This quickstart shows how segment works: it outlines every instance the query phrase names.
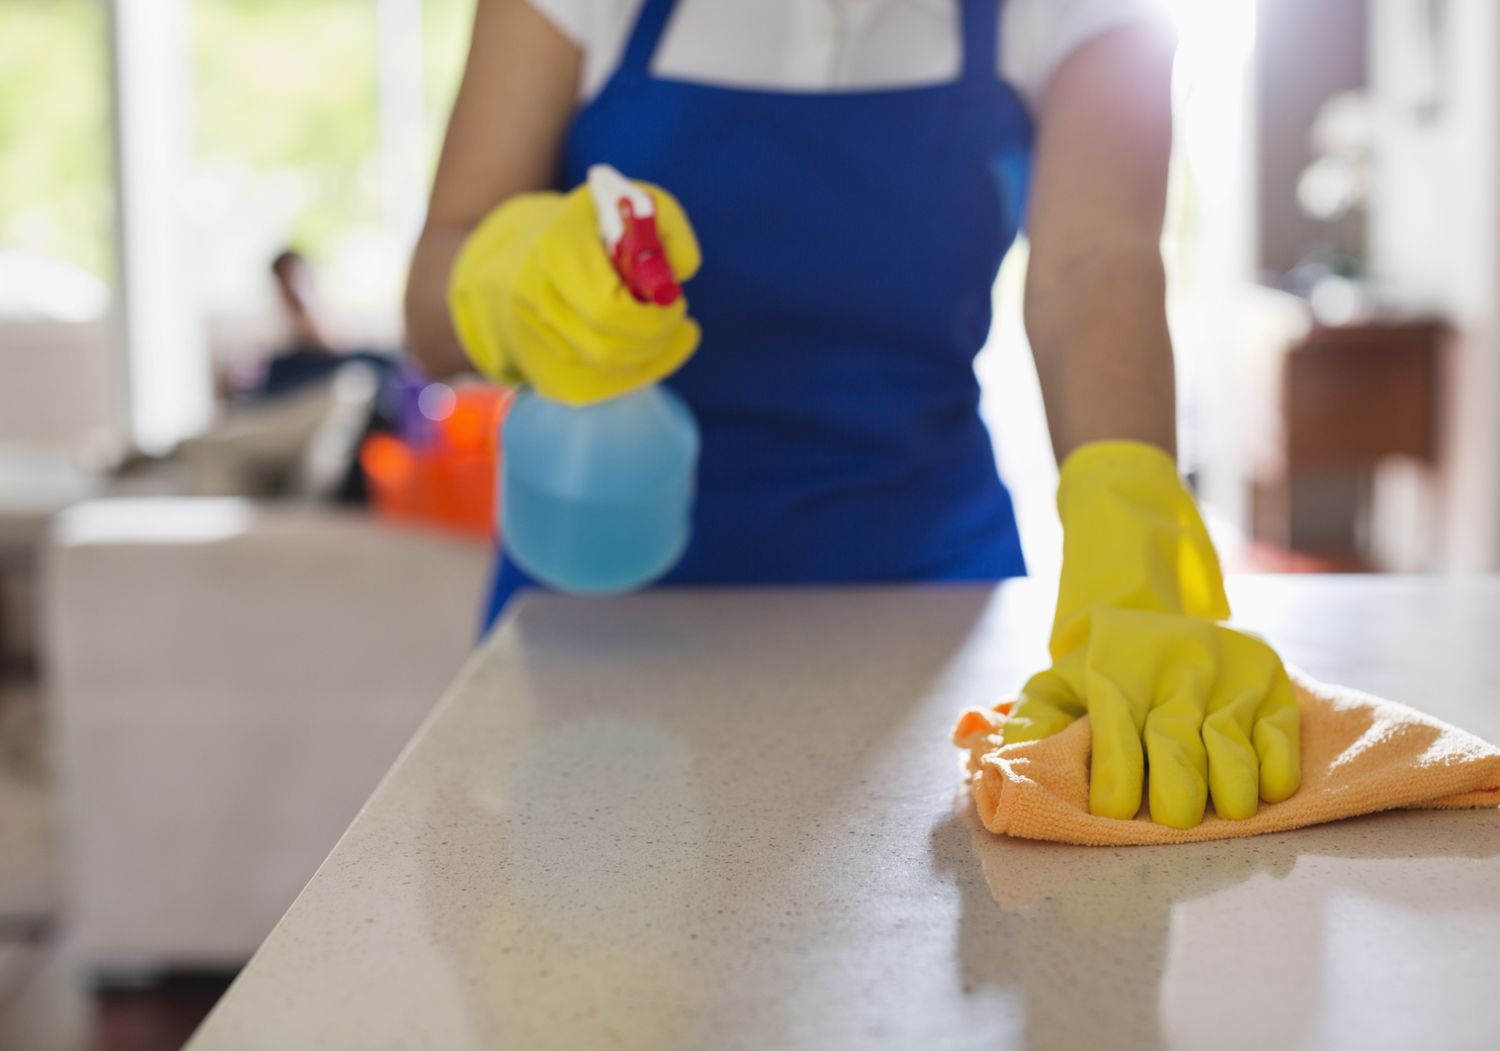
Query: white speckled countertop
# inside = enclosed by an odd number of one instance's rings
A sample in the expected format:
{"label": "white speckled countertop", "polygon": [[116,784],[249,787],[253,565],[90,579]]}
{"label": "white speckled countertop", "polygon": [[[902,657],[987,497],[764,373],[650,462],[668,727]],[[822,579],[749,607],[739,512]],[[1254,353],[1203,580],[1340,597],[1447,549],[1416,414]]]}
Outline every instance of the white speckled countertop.
{"label": "white speckled countertop", "polygon": [[[193,1049],[711,1048],[1325,1048],[1500,1047],[1500,812],[1397,813],[1251,840],[1164,848],[1080,848],[1002,840],[978,827],[946,734],[963,706],[1000,699],[1042,661],[1051,600],[1043,588],[1019,582],[1005,587],[653,593],[594,603],[542,595],[524,599],[482,647],[310,883],[191,1043]],[[1500,739],[1500,580],[1258,578],[1234,582],[1236,613],[1314,675],[1408,701],[1492,740]]]}

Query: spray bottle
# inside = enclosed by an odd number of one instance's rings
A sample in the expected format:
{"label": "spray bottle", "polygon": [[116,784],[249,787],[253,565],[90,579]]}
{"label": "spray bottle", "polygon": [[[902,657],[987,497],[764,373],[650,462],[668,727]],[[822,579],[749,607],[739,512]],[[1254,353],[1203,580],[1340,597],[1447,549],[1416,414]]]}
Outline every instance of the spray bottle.
{"label": "spray bottle", "polygon": [[[673,568],[688,544],[700,440],[696,422],[683,400],[662,386],[651,385],[593,405],[571,406],[542,397],[529,388],[520,391],[504,423],[501,498],[501,531],[509,556],[532,577],[555,590],[581,594],[615,594],[645,586]],[[608,165],[594,165],[587,174],[602,241],[627,289],[639,301],[667,307],[681,295],[658,239],[653,198]]]}

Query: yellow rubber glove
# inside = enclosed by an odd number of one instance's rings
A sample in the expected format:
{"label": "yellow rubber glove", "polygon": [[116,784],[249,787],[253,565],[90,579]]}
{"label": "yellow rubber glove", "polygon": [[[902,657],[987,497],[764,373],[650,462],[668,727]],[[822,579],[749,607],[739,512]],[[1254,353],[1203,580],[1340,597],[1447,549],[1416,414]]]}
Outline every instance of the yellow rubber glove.
{"label": "yellow rubber glove", "polygon": [[1260,798],[1273,803],[1293,795],[1300,783],[1300,715],[1282,660],[1263,640],[1220,624],[1230,613],[1217,557],[1192,497],[1180,481],[1173,460],[1155,447],[1133,442],[1100,442],[1083,446],[1067,458],[1061,470],[1058,504],[1064,530],[1063,567],[1050,647],[1054,665],[1030,679],[1002,731],[1006,744],[1050,736],[1086,712],[1091,722],[1090,811],[1097,816],[1128,819],[1136,815],[1149,768],[1148,800],[1154,821],[1183,829],[1200,823],[1210,793],[1218,816],[1237,820],[1254,815]]}
{"label": "yellow rubber glove", "polygon": [[[699,326],[687,316],[684,296],[666,307],[638,302],[624,285],[600,239],[592,201],[586,184],[568,194],[540,193],[514,196],[489,214],[463,244],[449,278],[448,303],[459,339],[476,368],[485,376],[506,384],[530,383],[542,396],[577,406],[601,401],[660,380],[680,367],[700,343]],[[655,199],[657,231],[675,278],[684,283],[698,270],[701,260],[697,239],[680,204],[666,190],[640,183]]]}

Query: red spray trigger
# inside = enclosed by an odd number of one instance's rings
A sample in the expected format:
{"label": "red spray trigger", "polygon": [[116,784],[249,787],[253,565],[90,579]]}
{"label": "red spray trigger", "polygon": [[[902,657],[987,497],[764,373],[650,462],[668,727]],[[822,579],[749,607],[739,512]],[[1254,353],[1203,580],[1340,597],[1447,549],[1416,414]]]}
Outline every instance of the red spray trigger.
{"label": "red spray trigger", "polygon": [[637,216],[632,202],[627,196],[618,199],[618,207],[623,226],[623,233],[613,249],[613,261],[626,286],[637,300],[668,306],[679,298],[682,290],[673,275],[657,231],[654,215]]}

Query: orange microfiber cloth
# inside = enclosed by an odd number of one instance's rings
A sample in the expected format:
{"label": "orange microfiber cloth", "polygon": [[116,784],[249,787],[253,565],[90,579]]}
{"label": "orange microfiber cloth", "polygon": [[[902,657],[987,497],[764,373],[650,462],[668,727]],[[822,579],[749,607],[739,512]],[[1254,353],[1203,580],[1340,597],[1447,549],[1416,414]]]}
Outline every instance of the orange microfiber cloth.
{"label": "orange microfiber cloth", "polygon": [[1168,844],[1259,835],[1385,810],[1484,808],[1500,806],[1500,750],[1476,737],[1405,706],[1347,689],[1326,686],[1292,673],[1301,708],[1302,784],[1297,793],[1279,804],[1262,803],[1254,817],[1237,821],[1217,818],[1211,808],[1200,825],[1186,830],[1153,824],[1145,807],[1132,821],[1103,818],[1089,814],[1090,729],[1086,715],[1048,739],[1003,746],[999,729],[1011,706],[966,709],[955,728],[952,741],[967,752],[970,786],[982,821],[990,831],[1018,837],[1086,845]]}

